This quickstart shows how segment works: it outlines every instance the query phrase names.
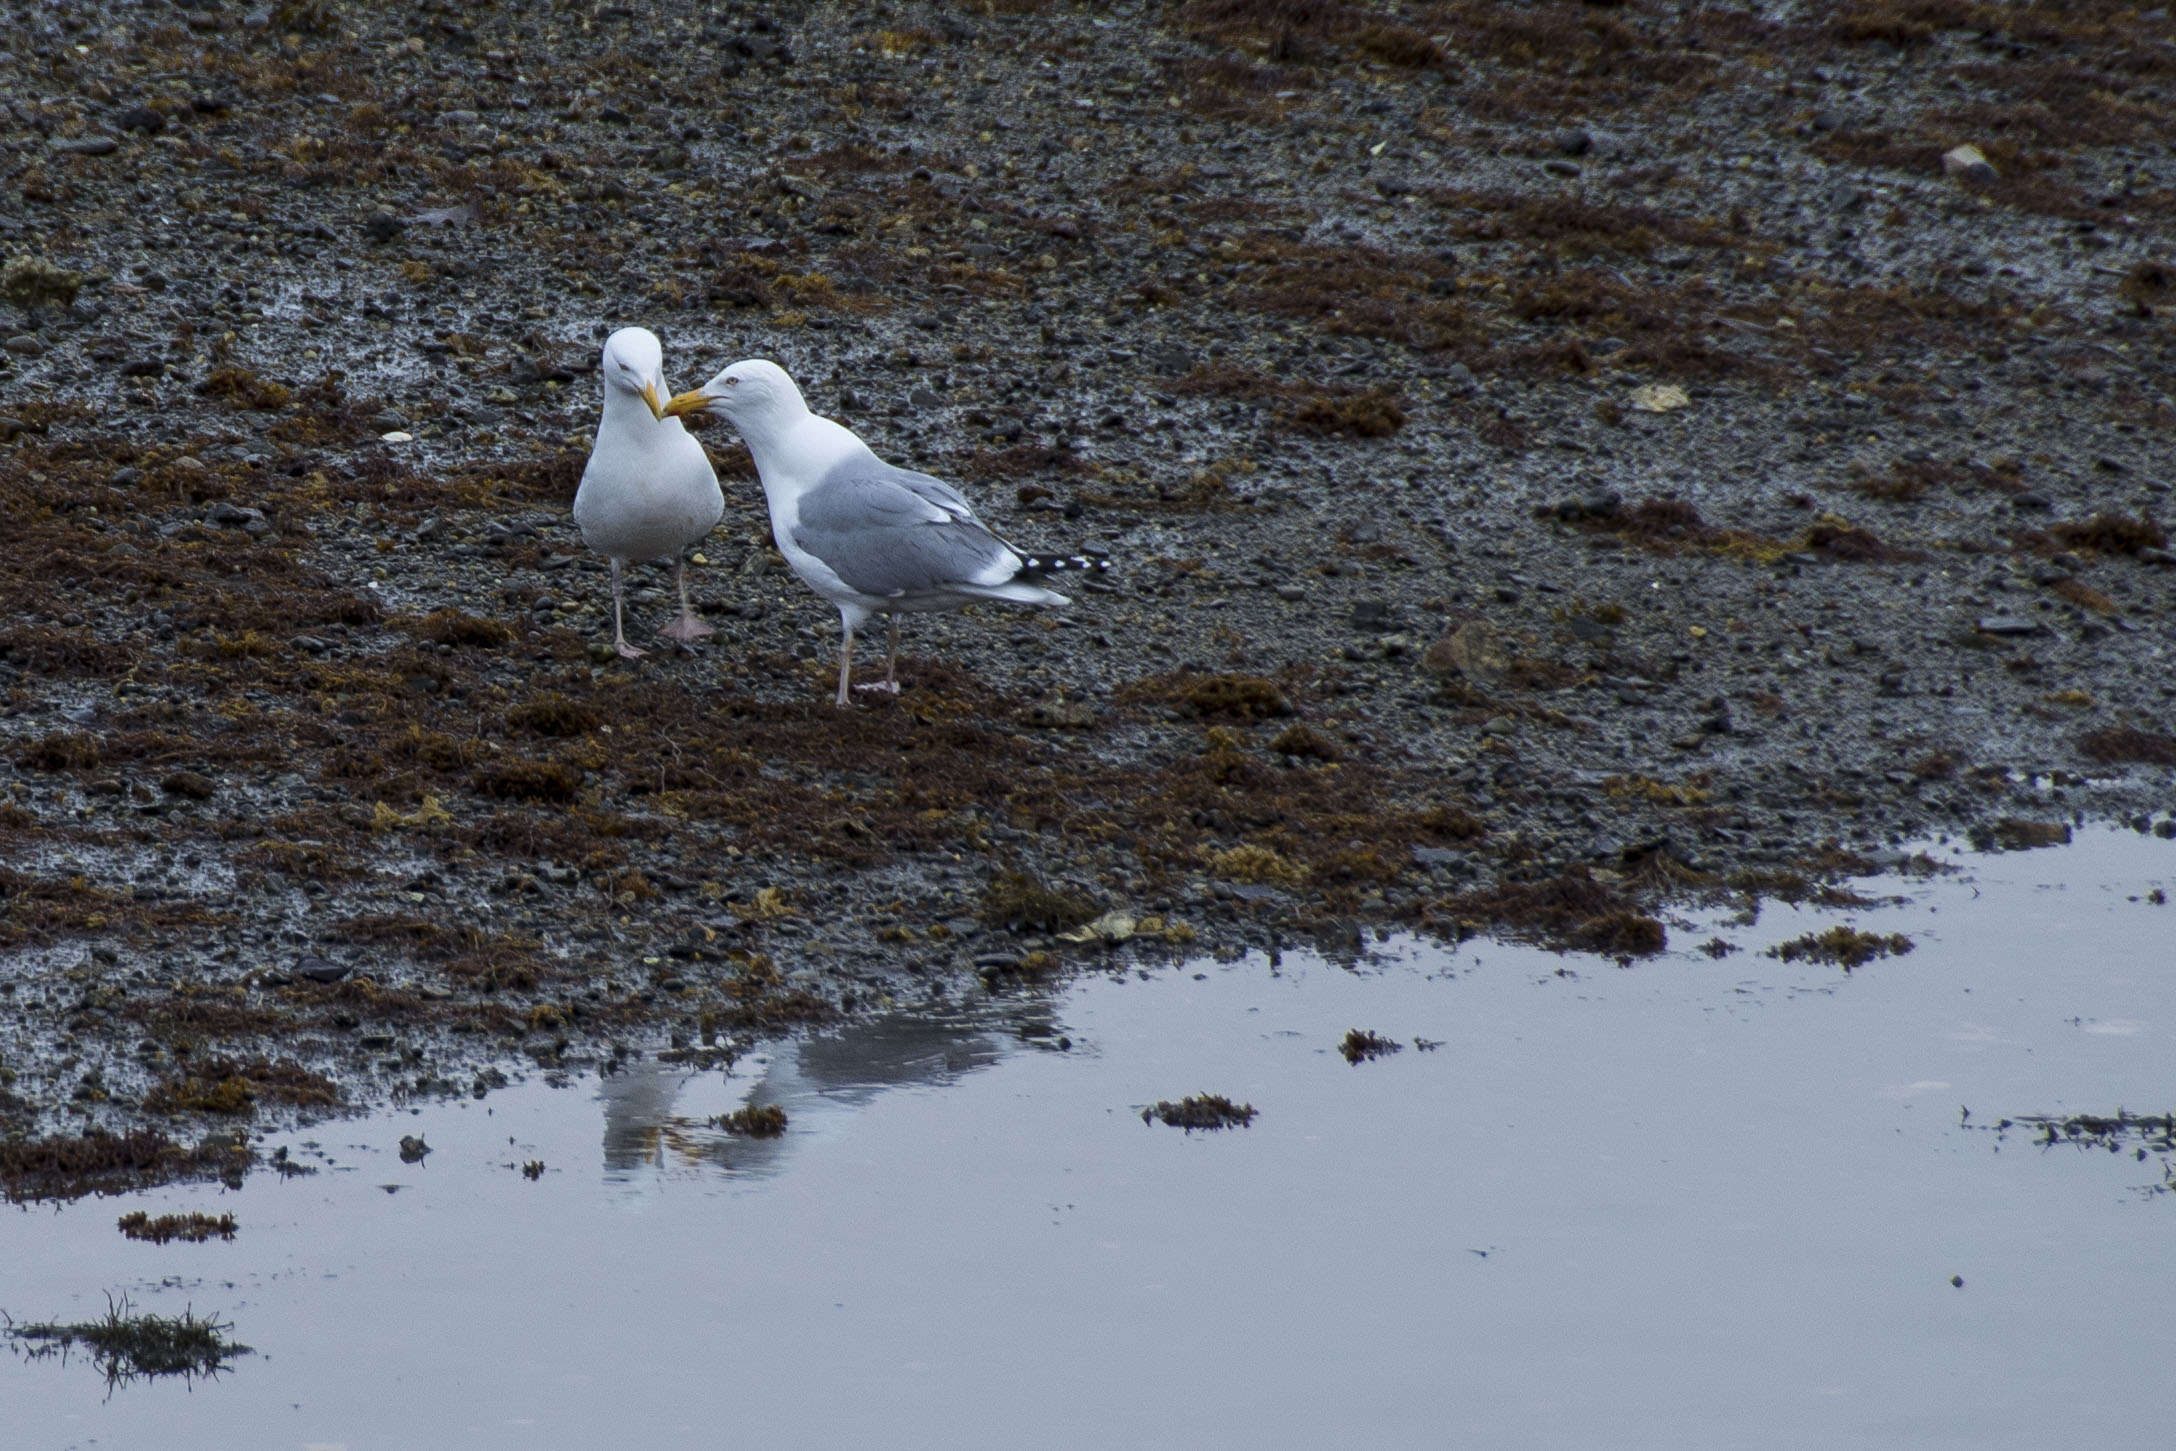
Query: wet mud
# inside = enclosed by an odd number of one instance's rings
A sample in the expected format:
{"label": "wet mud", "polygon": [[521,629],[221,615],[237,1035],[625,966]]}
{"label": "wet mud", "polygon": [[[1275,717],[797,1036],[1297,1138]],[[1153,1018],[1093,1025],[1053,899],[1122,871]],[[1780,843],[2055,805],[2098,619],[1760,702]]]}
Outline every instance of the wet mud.
{"label": "wet mud", "polygon": [[[1086,962],[1489,931],[1636,960],[1667,947],[1672,903],[1821,899],[1941,831],[2007,850],[2050,843],[2090,818],[2171,834],[2171,436],[2172,22],[2125,6],[1870,5],[1842,14],[1631,5],[875,4],[860,6],[122,4],[22,12],[0,47],[0,518],[0,1178],[22,1195],[236,1171],[265,1125],[664,1055],[715,1064],[801,1025],[1043,984]],[[775,554],[744,449],[708,429],[729,509],[691,572],[709,642],[667,646],[670,575],[636,570],[632,627],[648,658],[610,659],[608,587],[567,515],[593,424],[596,343],[626,322],[657,329],[679,384],[739,355],[774,356],[887,457],[955,479],[995,528],[1029,546],[1107,550],[1113,570],[1057,617],[978,611],[909,622],[899,697],[828,705],[837,623]]]}

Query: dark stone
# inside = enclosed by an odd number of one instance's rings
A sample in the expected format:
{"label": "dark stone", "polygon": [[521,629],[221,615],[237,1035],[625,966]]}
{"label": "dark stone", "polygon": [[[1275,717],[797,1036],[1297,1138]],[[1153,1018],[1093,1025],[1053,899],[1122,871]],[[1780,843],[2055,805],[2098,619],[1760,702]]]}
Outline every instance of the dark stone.
{"label": "dark stone", "polygon": [[166,120],[161,113],[147,106],[138,105],[124,110],[116,119],[116,125],[124,132],[139,132],[149,135],[159,134],[166,129]]}
{"label": "dark stone", "polygon": [[338,963],[321,957],[305,956],[298,961],[295,971],[296,975],[307,980],[323,984],[335,983],[349,976],[353,970],[350,965]]}
{"label": "dark stone", "polygon": [[216,784],[207,776],[199,772],[188,770],[181,770],[172,773],[161,781],[161,789],[169,794],[183,796],[200,801],[210,798],[216,791]]}
{"label": "dark stone", "polygon": [[401,219],[389,213],[379,212],[374,214],[363,223],[362,230],[372,242],[381,244],[390,241],[401,233],[406,225]]}

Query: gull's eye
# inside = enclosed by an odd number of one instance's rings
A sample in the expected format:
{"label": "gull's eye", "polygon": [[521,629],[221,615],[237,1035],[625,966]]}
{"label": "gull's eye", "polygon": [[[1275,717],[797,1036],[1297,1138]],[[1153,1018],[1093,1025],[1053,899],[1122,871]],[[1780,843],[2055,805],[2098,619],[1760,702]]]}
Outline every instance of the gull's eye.
{"label": "gull's eye", "polygon": [[736,377],[729,376],[723,380],[725,386],[730,387],[737,385],[739,379]]}

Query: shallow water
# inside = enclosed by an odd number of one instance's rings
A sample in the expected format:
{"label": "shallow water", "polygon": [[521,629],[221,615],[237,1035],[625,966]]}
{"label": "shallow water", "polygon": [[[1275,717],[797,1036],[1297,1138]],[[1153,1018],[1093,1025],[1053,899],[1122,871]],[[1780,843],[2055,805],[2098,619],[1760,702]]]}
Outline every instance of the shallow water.
{"label": "shallow water", "polygon": [[[1497,944],[1385,943],[1349,969],[1307,954],[1086,979],[1047,999],[998,999],[945,1021],[889,1019],[782,1046],[723,1075],[641,1070],[273,1136],[322,1172],[0,1214],[0,1305],[17,1319],[91,1319],[122,1289],[144,1310],[217,1310],[255,1350],[215,1381],[106,1384],[88,1363],[0,1359],[8,1444],[35,1447],[1029,1446],[2004,1447],[2166,1445],[2165,1370],[2176,1345],[2176,1205],[2159,1162],[1981,1130],[2003,1115],[2176,1107],[2176,911],[2144,896],[2176,885],[2176,844],[2101,830],[2062,850],[1963,858],[1961,877],[1863,884],[1910,903],[1844,913],[1769,908],[1756,924],[1673,923],[1673,955],[1631,968]],[[1917,950],[1846,973],[1759,955],[1769,944],[1844,920],[1913,937]],[[158,1247],[123,1240],[113,1219],[135,1208],[236,1213],[237,1241]],[[1191,1135],[1140,1120],[1143,1104],[1206,1089],[1254,1104],[1252,1128]],[[752,1097],[788,1110],[784,1139],[739,1141],[703,1124]],[[1353,1066],[1335,1048],[1349,1027],[1441,1043]],[[434,1151],[418,1166],[397,1157],[402,1134],[423,1134]],[[1717,933],[1745,949],[1716,961],[1692,949]]]}

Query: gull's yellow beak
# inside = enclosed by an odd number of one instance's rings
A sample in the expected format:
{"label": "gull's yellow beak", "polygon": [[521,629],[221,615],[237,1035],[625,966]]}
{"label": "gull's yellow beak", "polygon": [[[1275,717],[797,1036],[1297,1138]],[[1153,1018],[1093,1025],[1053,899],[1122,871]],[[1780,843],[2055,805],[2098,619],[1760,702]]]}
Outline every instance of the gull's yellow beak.
{"label": "gull's yellow beak", "polygon": [[660,403],[656,384],[646,381],[640,389],[640,393],[655,418],[661,422],[666,415]]}
{"label": "gull's yellow beak", "polygon": [[663,407],[660,417],[677,417],[689,413],[702,411],[711,400],[700,388],[676,395]]}

